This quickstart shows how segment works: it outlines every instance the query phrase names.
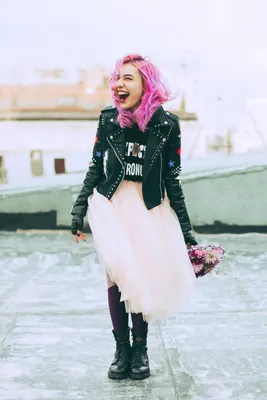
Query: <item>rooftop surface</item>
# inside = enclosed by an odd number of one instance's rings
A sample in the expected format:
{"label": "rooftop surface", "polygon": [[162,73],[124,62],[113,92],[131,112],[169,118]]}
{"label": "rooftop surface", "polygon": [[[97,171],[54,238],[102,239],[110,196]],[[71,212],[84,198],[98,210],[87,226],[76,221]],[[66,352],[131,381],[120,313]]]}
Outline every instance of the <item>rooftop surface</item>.
{"label": "rooftop surface", "polygon": [[107,377],[107,371],[115,350],[108,311],[105,279],[90,234],[86,243],[76,245],[68,232],[55,232],[0,233],[0,263],[1,273],[0,296],[0,400],[126,400],[267,400],[267,293],[266,289],[267,245],[267,235],[252,234],[238,235],[198,235],[199,243],[218,243],[226,248],[227,254],[222,264],[224,275],[210,274],[196,281],[197,293],[179,317],[150,325],[148,341],[149,354],[152,373],[149,379],[139,382],[128,380],[111,382]]}

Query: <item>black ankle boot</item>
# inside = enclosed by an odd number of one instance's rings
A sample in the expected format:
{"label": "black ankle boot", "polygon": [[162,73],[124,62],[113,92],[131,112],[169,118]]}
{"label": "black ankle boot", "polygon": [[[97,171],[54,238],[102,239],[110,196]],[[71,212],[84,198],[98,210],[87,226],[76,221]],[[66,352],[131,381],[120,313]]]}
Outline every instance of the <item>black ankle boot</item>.
{"label": "black ankle boot", "polygon": [[114,355],[114,359],[109,369],[108,374],[109,379],[123,379],[129,377],[129,369],[131,358],[131,347],[129,337],[129,331],[125,334],[121,334],[117,333],[113,330],[113,334],[116,341],[116,350]]}
{"label": "black ankle boot", "polygon": [[133,342],[132,349],[132,359],[131,361],[129,377],[133,379],[141,380],[150,377],[150,372],[149,361],[147,353],[147,333],[142,335],[135,335],[132,329]]}

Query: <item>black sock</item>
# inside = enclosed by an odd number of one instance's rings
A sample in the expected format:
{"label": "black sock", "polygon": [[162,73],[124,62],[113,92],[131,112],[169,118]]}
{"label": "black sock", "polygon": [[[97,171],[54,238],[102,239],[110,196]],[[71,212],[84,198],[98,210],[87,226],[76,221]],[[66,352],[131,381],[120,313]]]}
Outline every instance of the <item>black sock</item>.
{"label": "black sock", "polygon": [[142,313],[134,314],[133,312],[131,315],[133,327],[133,331],[136,336],[140,335],[142,336],[147,334],[148,330],[148,323],[143,320],[143,316]]}

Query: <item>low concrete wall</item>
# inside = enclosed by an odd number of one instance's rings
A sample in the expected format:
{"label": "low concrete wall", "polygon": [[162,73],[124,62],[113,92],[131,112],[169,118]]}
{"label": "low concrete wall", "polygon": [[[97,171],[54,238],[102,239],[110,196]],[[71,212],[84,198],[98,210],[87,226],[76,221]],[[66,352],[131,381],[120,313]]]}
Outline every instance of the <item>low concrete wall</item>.
{"label": "low concrete wall", "polygon": [[[19,193],[14,192],[7,194],[4,198],[0,196],[0,229],[4,229],[9,227],[2,226],[1,219],[1,213],[12,214],[24,214],[26,218],[28,213],[30,218],[34,218],[29,214],[41,213],[48,213],[52,211],[56,211],[56,227],[61,227],[63,228],[69,226],[70,222],[70,210],[73,203],[72,190],[70,187],[66,188],[62,187],[57,188],[53,187],[51,188],[44,188],[39,190],[31,189],[26,190]],[[38,226],[32,226],[32,222],[29,221],[31,227],[38,228]],[[19,215],[18,220],[25,219],[20,216]],[[18,226],[17,229],[22,228],[22,226]],[[54,226],[50,228],[56,228]]]}
{"label": "low concrete wall", "polygon": [[253,167],[233,172],[221,172],[195,177],[187,177],[182,184],[186,198],[186,202],[191,219],[195,228],[203,232],[223,231],[236,233],[247,231],[259,231],[263,232],[267,231],[267,167]]}
{"label": "low concrete wall", "polygon": [[[241,158],[235,157],[217,161],[216,166],[211,167],[207,160],[186,163],[186,169],[182,176],[182,184],[190,217],[195,230],[201,232],[231,232],[235,233],[252,231],[267,232],[267,155],[266,164],[259,162],[260,157],[255,158],[255,162],[250,164],[241,162]],[[28,188],[25,184],[19,188],[6,186],[0,189],[0,230],[12,230],[24,228],[33,229],[55,229],[68,228],[71,222],[70,210],[79,192],[84,176],[84,172],[71,175],[59,176],[40,186],[40,180],[36,179],[35,183]],[[262,160],[266,159],[261,154]]]}

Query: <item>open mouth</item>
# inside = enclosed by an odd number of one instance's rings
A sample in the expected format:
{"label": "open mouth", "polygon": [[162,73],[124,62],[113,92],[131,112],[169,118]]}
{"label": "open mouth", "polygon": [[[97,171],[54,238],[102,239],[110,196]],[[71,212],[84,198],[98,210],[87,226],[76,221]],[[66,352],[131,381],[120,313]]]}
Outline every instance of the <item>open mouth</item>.
{"label": "open mouth", "polygon": [[119,92],[117,93],[120,104],[121,103],[127,102],[126,101],[129,95],[129,93],[125,92]]}

